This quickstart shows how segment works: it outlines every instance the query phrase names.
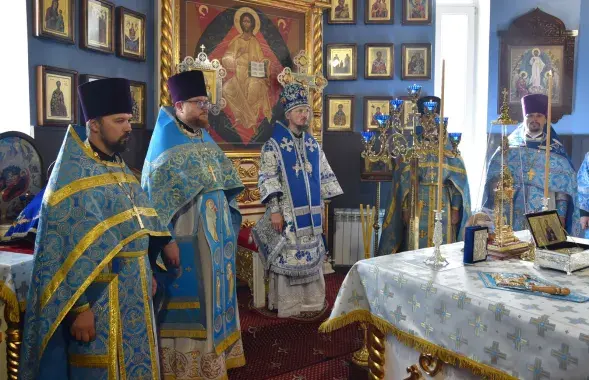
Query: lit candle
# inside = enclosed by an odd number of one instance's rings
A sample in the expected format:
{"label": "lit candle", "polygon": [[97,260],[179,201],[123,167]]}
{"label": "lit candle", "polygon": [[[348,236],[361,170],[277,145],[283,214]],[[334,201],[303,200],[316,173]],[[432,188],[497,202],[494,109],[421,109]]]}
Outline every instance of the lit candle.
{"label": "lit candle", "polygon": [[438,179],[437,206],[437,210],[442,212],[442,189],[443,179],[442,181],[443,174],[444,152],[444,96],[445,74],[445,60],[443,60],[442,65],[442,76],[440,112],[440,120],[438,134],[439,143],[438,160]]}
{"label": "lit candle", "polygon": [[552,88],[553,82],[552,71],[549,71],[548,76],[548,97],[547,120],[547,132],[546,139],[545,166],[544,189],[544,199],[548,199],[549,189],[550,158],[551,144],[551,112]]}

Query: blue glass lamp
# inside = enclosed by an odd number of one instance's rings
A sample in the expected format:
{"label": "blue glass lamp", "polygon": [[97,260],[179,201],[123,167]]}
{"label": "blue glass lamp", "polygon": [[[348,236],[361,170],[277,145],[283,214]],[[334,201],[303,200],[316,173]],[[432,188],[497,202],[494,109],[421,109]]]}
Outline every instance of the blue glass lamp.
{"label": "blue glass lamp", "polygon": [[399,99],[393,99],[395,100],[391,100],[390,103],[391,108],[395,111],[399,111],[404,102],[403,100]]}
{"label": "blue glass lamp", "polygon": [[420,91],[421,93],[422,86],[417,84],[413,84],[409,86],[408,86],[407,90],[410,95],[419,95]]}
{"label": "blue glass lamp", "polygon": [[365,144],[367,144],[372,140],[375,135],[375,132],[373,131],[365,131],[361,133],[362,135],[363,141],[364,139]]}

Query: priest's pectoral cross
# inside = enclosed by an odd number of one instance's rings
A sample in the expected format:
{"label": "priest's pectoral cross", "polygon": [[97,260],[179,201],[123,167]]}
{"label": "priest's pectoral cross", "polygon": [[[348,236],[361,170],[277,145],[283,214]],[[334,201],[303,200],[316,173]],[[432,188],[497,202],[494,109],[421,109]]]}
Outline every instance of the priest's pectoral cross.
{"label": "priest's pectoral cross", "polygon": [[137,207],[134,202],[134,196],[131,196],[131,194],[127,193],[127,197],[130,201],[132,205],[134,216],[136,217],[141,229],[144,229],[144,224],[142,220],[141,215],[138,208]]}
{"label": "priest's pectoral cross", "polygon": [[294,169],[297,176],[298,178],[299,172],[300,171],[302,171],[304,169],[303,166],[302,166],[297,162],[298,163],[294,166],[293,167],[293,171]]}
{"label": "priest's pectoral cross", "polygon": [[141,215],[139,212],[138,208],[133,203],[133,209],[135,216],[137,219],[141,229],[144,229],[144,224],[142,220]]}
{"label": "priest's pectoral cross", "polygon": [[209,165],[208,167],[209,171],[211,174],[215,182],[216,180],[217,182],[216,176],[212,167]]}
{"label": "priest's pectoral cross", "polygon": [[535,170],[532,167],[528,172],[528,180],[531,181],[535,178],[536,174]]}

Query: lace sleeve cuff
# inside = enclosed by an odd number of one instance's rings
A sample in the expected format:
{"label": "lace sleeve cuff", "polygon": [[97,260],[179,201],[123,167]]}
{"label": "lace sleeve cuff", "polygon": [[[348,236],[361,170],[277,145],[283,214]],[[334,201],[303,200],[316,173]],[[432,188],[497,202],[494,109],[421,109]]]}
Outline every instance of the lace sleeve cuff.
{"label": "lace sleeve cuff", "polygon": [[279,197],[279,196],[275,194],[270,197],[267,204],[268,204],[268,208],[270,209],[272,213],[278,213],[280,212]]}

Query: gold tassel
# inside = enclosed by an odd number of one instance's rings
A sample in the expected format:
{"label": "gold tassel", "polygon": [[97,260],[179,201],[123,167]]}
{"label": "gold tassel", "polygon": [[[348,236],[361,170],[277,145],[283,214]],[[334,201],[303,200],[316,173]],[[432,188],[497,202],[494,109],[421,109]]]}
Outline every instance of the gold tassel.
{"label": "gold tassel", "polygon": [[462,355],[441,347],[426,340],[398,329],[389,322],[377,316],[373,315],[367,310],[361,310],[359,309],[338,317],[333,318],[326,321],[320,326],[319,331],[323,333],[328,333],[355,322],[365,322],[371,324],[384,334],[390,334],[396,337],[399,342],[420,352],[430,354],[453,366],[470,370],[474,375],[484,377],[490,380],[517,380],[517,378],[509,375],[493,367],[475,361]]}
{"label": "gold tassel", "polygon": [[0,282],[0,298],[6,302],[5,310],[5,314],[8,307],[8,318],[11,322],[18,323],[20,320],[20,305],[16,295],[4,282]]}

